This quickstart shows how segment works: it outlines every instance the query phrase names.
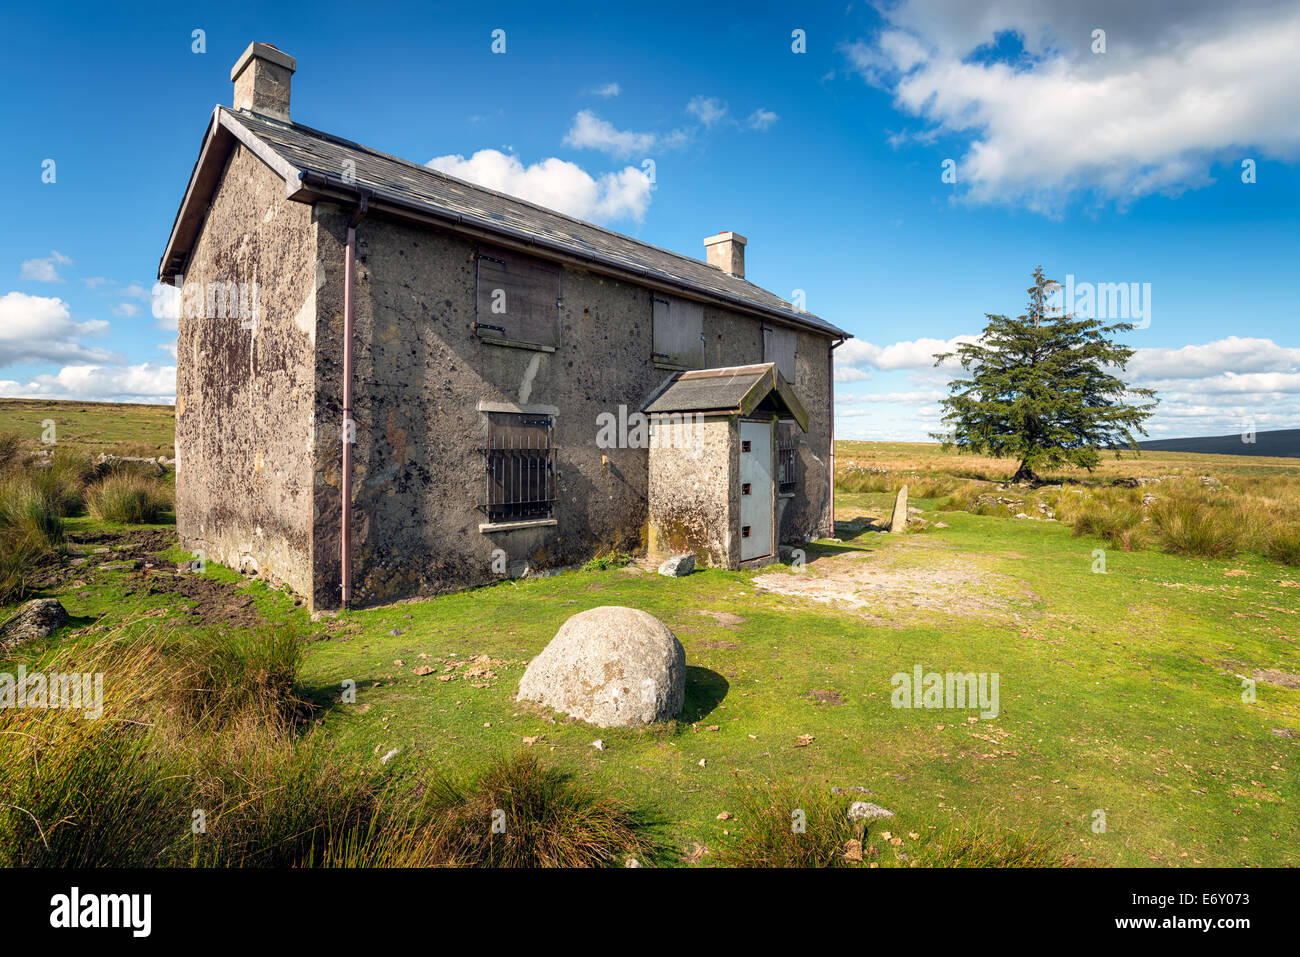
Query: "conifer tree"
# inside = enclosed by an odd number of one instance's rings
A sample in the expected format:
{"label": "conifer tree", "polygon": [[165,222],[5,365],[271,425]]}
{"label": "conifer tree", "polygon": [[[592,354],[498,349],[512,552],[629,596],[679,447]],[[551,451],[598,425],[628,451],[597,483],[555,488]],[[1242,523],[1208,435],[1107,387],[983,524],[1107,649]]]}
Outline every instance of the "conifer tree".
{"label": "conifer tree", "polygon": [[1045,277],[1040,266],[1034,271],[1027,314],[1014,318],[986,313],[988,322],[979,341],[959,345],[955,351],[936,356],[936,366],[955,355],[967,376],[948,383],[950,395],[942,401],[947,432],[932,435],[950,449],[1019,460],[1014,482],[1036,482],[1040,470],[1071,466],[1092,470],[1098,463],[1101,449],[1139,448],[1133,432],[1147,435],[1143,423],[1158,402],[1152,389],[1132,389],[1114,373],[1122,373],[1134,350],[1113,341],[1116,334],[1132,330],[1132,323],[1082,319],[1052,308],[1050,300],[1059,284]]}

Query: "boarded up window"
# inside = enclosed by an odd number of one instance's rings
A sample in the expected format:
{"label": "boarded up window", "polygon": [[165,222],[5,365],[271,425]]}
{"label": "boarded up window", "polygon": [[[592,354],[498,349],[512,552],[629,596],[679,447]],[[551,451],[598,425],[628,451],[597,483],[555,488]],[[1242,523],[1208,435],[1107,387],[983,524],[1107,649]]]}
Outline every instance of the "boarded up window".
{"label": "boarded up window", "polygon": [[656,294],[653,298],[653,361],[655,365],[681,369],[698,369],[703,367],[703,308],[701,304],[678,298]]}
{"label": "boarded up window", "polygon": [[793,330],[777,327],[764,326],[763,330],[764,348],[764,362],[774,362],[782,376],[789,382],[793,384],[795,380],[797,335]]}
{"label": "boarded up window", "polygon": [[483,339],[551,347],[557,346],[560,287],[560,269],[554,265],[508,251],[485,246],[480,248],[478,258],[476,331]]}

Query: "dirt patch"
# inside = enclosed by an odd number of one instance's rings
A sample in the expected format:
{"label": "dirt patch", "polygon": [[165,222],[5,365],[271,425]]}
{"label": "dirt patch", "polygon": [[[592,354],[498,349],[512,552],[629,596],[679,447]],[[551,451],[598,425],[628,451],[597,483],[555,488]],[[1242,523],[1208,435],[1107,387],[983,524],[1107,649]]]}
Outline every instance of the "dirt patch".
{"label": "dirt patch", "polygon": [[1289,673],[1276,669],[1264,669],[1254,671],[1253,677],[1257,680],[1273,685],[1293,689],[1300,689],[1300,674]]}
{"label": "dirt patch", "polygon": [[704,610],[698,610],[699,614],[711,617],[720,625],[732,627],[737,626],[745,622],[745,618],[727,612]]}
{"label": "dirt patch", "polygon": [[256,626],[264,621],[250,596],[242,592],[238,584],[219,582],[205,575],[193,573],[178,574],[169,571],[149,573],[141,578],[139,585],[129,585],[123,588],[123,595],[139,594],[143,596],[176,595],[194,602],[194,607],[183,613],[191,624],[232,626],[240,628]]}
{"label": "dirt patch", "polygon": [[842,705],[844,702],[839,692],[827,689],[812,689],[807,692],[806,697],[821,704],[833,706]]}
{"label": "dirt patch", "polygon": [[933,540],[903,540],[887,550],[871,551],[853,550],[821,557],[798,572],[773,572],[753,577],[753,584],[764,591],[833,605],[850,610],[916,609],[974,615],[993,615],[1006,611],[1007,600],[990,587],[999,577],[981,567],[972,557],[928,554],[924,564],[905,564],[906,556],[918,548],[934,553],[947,547]]}

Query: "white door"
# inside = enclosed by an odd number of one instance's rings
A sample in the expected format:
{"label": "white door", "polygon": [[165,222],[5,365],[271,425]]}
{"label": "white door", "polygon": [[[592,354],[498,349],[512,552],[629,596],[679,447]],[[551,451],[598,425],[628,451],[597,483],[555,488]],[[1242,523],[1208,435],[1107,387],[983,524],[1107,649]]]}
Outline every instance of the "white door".
{"label": "white door", "polygon": [[772,470],[772,423],[740,421],[741,452],[739,457],[741,561],[772,555],[773,521],[774,506]]}

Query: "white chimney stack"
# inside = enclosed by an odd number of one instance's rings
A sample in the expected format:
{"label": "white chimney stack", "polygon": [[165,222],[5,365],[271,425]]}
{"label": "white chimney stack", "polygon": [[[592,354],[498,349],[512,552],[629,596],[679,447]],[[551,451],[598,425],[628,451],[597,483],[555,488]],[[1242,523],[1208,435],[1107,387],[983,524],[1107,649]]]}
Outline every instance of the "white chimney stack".
{"label": "white chimney stack", "polygon": [[291,78],[296,68],[296,60],[269,44],[254,42],[245,50],[232,69],[231,78],[234,85],[233,107],[237,110],[247,110],[287,122],[290,121],[290,90]]}
{"label": "white chimney stack", "polygon": [[745,270],[744,255],[747,238],[732,231],[724,231],[704,239],[708,264],[739,278],[744,278]]}

